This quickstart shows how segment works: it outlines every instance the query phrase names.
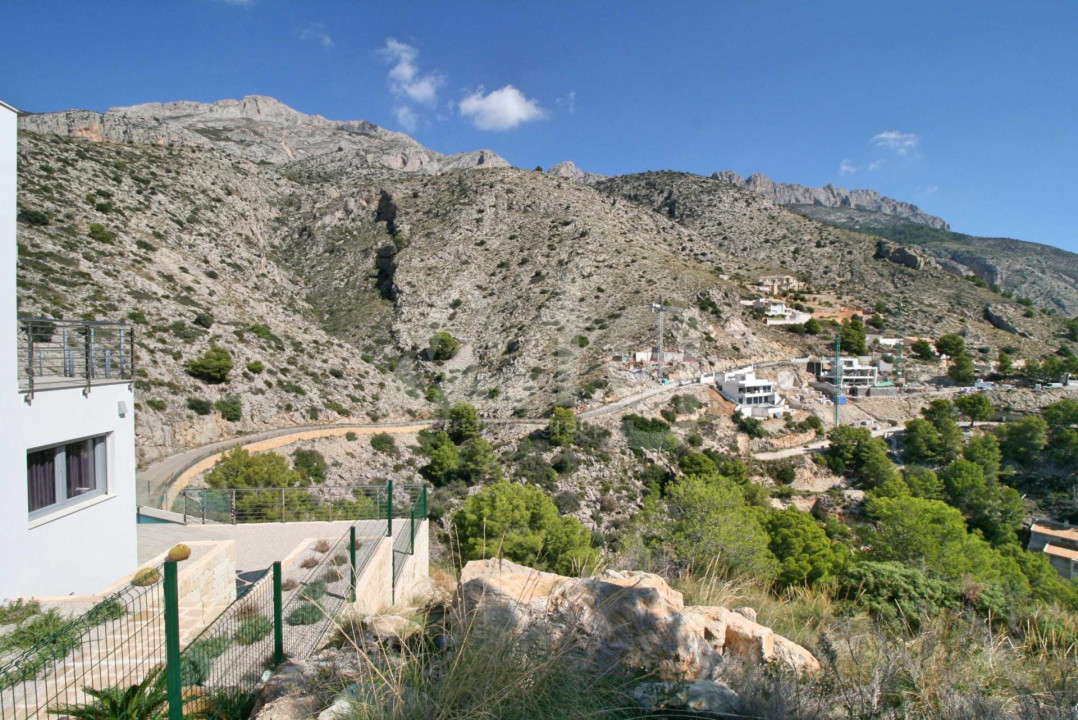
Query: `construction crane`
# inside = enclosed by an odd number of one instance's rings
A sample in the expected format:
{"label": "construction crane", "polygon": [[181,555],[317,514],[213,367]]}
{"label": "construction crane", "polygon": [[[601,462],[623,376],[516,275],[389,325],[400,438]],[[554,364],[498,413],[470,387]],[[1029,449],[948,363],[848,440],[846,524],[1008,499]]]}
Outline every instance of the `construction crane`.
{"label": "construction crane", "polygon": [[651,305],[652,310],[658,313],[658,363],[657,374],[660,385],[663,381],[663,360],[664,350],[663,346],[664,328],[664,316],[666,312],[684,313],[684,308],[665,305],[662,296],[659,296],[658,302]]}
{"label": "construction crane", "polygon": [[835,344],[834,370],[835,374],[834,411],[834,426],[837,428],[840,424],[840,402],[842,395],[842,369],[841,346],[841,336],[837,332],[834,338]]}

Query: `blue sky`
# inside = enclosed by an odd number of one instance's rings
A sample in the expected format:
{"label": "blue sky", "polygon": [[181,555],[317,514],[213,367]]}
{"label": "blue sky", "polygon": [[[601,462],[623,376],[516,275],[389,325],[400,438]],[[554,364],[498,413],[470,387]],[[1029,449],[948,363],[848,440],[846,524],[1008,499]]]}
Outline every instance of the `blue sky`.
{"label": "blue sky", "polygon": [[1078,2],[719,2],[393,2],[261,0],[118,1],[0,0],[0,23],[6,30],[0,53],[0,98],[29,112],[112,106],[183,99],[209,101],[252,94],[271,95],[300,110],[336,119],[366,119],[392,129],[405,130],[429,147],[447,153],[486,147],[527,168],[571,159],[586,170],[611,174],[670,168],[704,174],[723,169],[765,173],[778,181],[872,188],[946,218],[957,231],[1043,242],[1078,252]]}

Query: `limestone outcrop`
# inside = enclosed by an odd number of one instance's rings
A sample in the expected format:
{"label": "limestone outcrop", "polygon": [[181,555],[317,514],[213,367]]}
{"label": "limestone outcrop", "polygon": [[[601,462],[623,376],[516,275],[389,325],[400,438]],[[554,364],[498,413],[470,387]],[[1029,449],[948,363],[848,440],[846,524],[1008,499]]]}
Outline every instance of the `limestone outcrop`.
{"label": "limestone outcrop", "polygon": [[874,257],[917,270],[927,267],[936,267],[935,259],[930,258],[907,246],[898,243],[887,241],[878,241]]}
{"label": "limestone outcrop", "polygon": [[626,671],[646,673],[658,681],[679,683],[719,679],[724,662],[732,658],[748,663],[775,664],[793,671],[815,673],[821,665],[808,650],[751,619],[752,609],[696,606],[686,606],[681,593],[671,588],[661,576],[640,571],[607,571],[595,578],[571,578],[539,571],[504,560],[471,561],[464,567],[456,598],[455,623],[469,623],[479,632],[499,633],[509,632],[542,646],[556,647],[603,668],[620,667]]}

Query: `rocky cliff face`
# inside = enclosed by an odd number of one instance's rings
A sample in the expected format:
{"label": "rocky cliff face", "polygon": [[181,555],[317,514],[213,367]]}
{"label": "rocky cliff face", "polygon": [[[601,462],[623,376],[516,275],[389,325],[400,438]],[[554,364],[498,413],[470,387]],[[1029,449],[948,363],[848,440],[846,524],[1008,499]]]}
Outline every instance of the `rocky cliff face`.
{"label": "rocky cliff face", "polygon": [[321,116],[301,113],[273,98],[249,95],[241,100],[222,100],[215,103],[189,102],[150,103],[109,109],[106,113],[78,110],[20,117],[20,128],[33,132],[119,143],[215,147],[254,162],[281,164],[327,154],[334,154],[356,165],[430,174],[473,167],[507,167],[509,163],[489,150],[445,156],[425,148],[407,135],[386,130],[366,121],[333,122]]}
{"label": "rocky cliff face", "polygon": [[781,205],[819,205],[827,207],[860,209],[892,216],[938,229],[949,230],[949,225],[943,219],[926,214],[915,205],[885,197],[873,190],[849,190],[829,184],[823,187],[809,187],[795,184],[777,183],[761,173],[753,173],[747,180],[731,170],[713,173],[710,177],[721,182],[746,188],[764,196]]}

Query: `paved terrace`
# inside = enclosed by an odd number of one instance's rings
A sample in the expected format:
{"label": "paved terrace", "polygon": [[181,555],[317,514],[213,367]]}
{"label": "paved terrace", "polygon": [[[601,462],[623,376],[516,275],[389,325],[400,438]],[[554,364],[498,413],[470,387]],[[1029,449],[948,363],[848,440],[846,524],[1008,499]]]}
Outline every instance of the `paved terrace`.
{"label": "paved terrace", "polygon": [[[151,523],[138,525],[138,556],[140,565],[167,551],[176,544],[195,541],[211,541],[232,540],[236,541],[236,561],[238,574],[260,573],[270,567],[274,561],[283,560],[301,544],[310,539],[324,538],[334,542],[348,531],[351,521],[317,521],[310,522],[185,525],[166,523]],[[361,520],[357,524],[357,538],[379,538],[386,534],[386,520]],[[408,519],[394,519],[394,538],[408,527]]]}

